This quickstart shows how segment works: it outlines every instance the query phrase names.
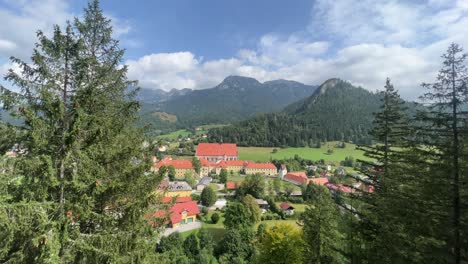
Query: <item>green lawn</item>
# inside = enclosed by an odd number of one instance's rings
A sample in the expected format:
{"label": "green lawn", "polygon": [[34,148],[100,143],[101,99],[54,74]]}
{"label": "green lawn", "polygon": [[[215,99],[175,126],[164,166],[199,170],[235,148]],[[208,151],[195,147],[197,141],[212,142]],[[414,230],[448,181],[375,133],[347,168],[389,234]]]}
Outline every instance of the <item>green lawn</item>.
{"label": "green lawn", "polygon": [[230,182],[230,181],[235,182],[240,182],[244,181],[245,177],[246,176],[236,175],[228,175],[227,181]]}
{"label": "green lawn", "polygon": [[219,190],[219,186],[216,184],[212,183],[211,182],[208,186],[212,188],[213,190],[218,191]]}
{"label": "green lawn", "polygon": [[185,138],[191,134],[192,133],[184,129],[181,130],[178,130],[168,134],[164,135],[158,136],[158,138],[170,140],[174,140],[178,138],[179,136],[179,135],[183,138]]}
{"label": "green lawn", "polygon": [[[311,148],[307,147],[299,148],[276,148],[278,152],[273,153],[274,148],[256,147],[239,147],[239,159],[265,162],[271,159],[280,159],[293,158],[296,154],[305,159],[316,160],[324,159],[325,161],[334,162],[339,162],[343,160],[348,156],[352,156],[356,159],[366,159],[363,155],[362,151],[356,149],[355,144],[346,143],[346,147],[343,149],[334,147],[337,142],[327,142],[329,143],[323,144],[321,148]],[[327,154],[327,149],[333,149],[333,154]]]}
{"label": "green lawn", "polygon": [[[203,228],[207,230],[212,234],[215,241],[220,241],[222,237],[226,231],[223,224],[224,218],[223,214],[220,212],[217,213],[221,216],[219,220],[215,225],[211,221],[211,215],[215,212],[209,212],[205,218],[205,221],[202,221],[202,228]],[[182,237],[185,239],[188,235],[192,234],[196,234],[199,230],[198,228],[197,230],[193,230],[181,233]]]}
{"label": "green lawn", "polygon": [[[242,182],[245,180],[245,176],[237,175],[228,175],[228,182],[232,181],[233,182]],[[301,189],[301,187],[285,181],[281,181],[282,187],[283,192],[286,185],[287,186],[291,186],[295,191]],[[266,180],[269,185],[272,186],[274,178],[269,177],[265,177]]]}
{"label": "green lawn", "polygon": [[[191,136],[192,134],[191,132],[185,129],[181,129],[170,133],[168,134],[158,136],[158,138],[163,139],[172,140],[176,140],[179,136],[179,135],[183,138],[185,138]],[[227,125],[219,124],[209,124],[211,125],[206,125],[200,126],[201,128],[201,130],[195,132],[196,135],[199,135],[207,133],[209,129],[219,127],[225,126]]]}

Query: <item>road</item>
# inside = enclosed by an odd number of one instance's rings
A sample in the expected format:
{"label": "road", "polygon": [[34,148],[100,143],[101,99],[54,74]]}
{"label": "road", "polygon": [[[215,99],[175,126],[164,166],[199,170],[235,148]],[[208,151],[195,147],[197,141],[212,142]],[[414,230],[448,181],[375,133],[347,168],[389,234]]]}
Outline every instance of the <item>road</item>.
{"label": "road", "polygon": [[202,224],[201,222],[192,222],[194,223],[189,223],[181,225],[178,226],[180,227],[174,228],[166,228],[162,234],[162,236],[167,236],[171,234],[171,233],[178,232],[180,233],[197,229],[201,228]]}

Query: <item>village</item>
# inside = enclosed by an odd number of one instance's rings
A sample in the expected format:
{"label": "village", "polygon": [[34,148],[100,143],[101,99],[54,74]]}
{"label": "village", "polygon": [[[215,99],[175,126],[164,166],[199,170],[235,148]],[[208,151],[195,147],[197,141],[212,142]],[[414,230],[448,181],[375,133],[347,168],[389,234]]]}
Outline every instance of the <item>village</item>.
{"label": "village", "polygon": [[[302,171],[288,171],[287,165],[282,164],[278,167],[270,162],[258,162],[247,160],[240,160],[237,145],[229,143],[198,143],[194,157],[174,157],[167,155],[158,159],[154,156],[152,170],[156,173],[162,174],[163,179],[156,192],[161,196],[161,204],[152,216],[164,218],[163,225],[166,229],[162,235],[168,235],[174,232],[185,234],[193,233],[198,229],[204,227],[215,227],[222,230],[222,224],[217,223],[222,217],[223,210],[229,205],[229,201],[234,199],[236,192],[248,178],[255,175],[266,186],[254,198],[261,212],[262,223],[276,223],[280,221],[295,222],[297,215],[304,211],[306,206],[303,197],[303,192],[310,183],[324,186],[329,189],[331,194],[339,200],[358,189],[373,192],[372,187],[364,186],[361,181],[357,181],[351,186],[340,183],[335,183],[330,180],[334,175],[346,176],[346,172],[343,167],[334,168],[330,165],[313,165],[305,166]],[[216,194],[215,199],[208,203],[199,200],[208,190]],[[308,171],[320,171],[312,176],[308,176]],[[274,197],[274,199],[264,199],[267,197]]]}

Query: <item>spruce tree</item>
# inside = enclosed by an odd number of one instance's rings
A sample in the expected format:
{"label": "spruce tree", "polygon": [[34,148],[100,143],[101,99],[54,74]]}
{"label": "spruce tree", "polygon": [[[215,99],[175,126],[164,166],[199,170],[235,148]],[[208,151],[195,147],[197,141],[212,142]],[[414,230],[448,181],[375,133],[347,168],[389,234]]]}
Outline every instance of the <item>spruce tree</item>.
{"label": "spruce tree", "polygon": [[[372,145],[360,147],[372,161],[360,160],[365,169],[361,172],[369,178],[364,180],[358,177],[362,184],[372,186],[374,192],[358,191],[353,195],[353,202],[359,216],[360,221],[350,221],[359,224],[353,229],[364,243],[363,252],[352,248],[351,252],[355,255],[353,259],[359,259],[362,253],[361,262],[369,262],[392,263],[396,261],[403,262],[407,261],[405,254],[407,246],[400,239],[405,219],[407,204],[411,202],[406,198],[405,189],[401,188],[409,183],[405,173],[406,168],[404,158],[407,152],[407,138],[410,134],[408,119],[405,104],[387,77],[384,91],[381,92],[381,104],[380,111],[376,113],[371,133],[376,143]],[[351,237],[356,238],[356,234],[351,234]]]}
{"label": "spruce tree", "polygon": [[104,16],[97,0],[88,4],[83,18],[67,24],[64,32],[56,25],[51,39],[44,32],[38,31],[38,42],[29,63],[13,57],[12,62],[19,65],[21,72],[9,71],[5,78],[22,91],[14,97],[3,87],[1,102],[6,109],[18,109],[24,122],[19,129],[25,133],[17,142],[27,150],[15,160],[15,175],[20,175],[20,182],[11,199],[1,205],[2,230],[7,238],[0,251],[0,262],[101,262],[139,262],[147,258],[155,244],[153,230],[149,228],[144,217],[152,198],[151,193],[159,179],[149,172],[148,149],[141,146],[144,140],[141,130],[135,128],[139,105],[134,99],[136,83],[127,79],[127,67],[122,65],[124,52],[112,36],[111,21]]}
{"label": "spruce tree", "polygon": [[342,254],[342,245],[341,245],[343,237],[339,230],[338,225],[340,215],[337,206],[333,201],[327,188],[319,185],[312,185],[315,189],[314,193],[315,195],[308,203],[308,205],[305,211],[300,218],[300,222],[303,227],[303,238],[306,244],[304,251],[304,263],[341,263],[345,260]]}
{"label": "spruce tree", "polygon": [[[447,52],[443,55],[443,65],[434,83],[425,83],[421,85],[426,89],[426,93],[421,97],[428,105],[428,110],[418,114],[418,121],[423,124],[417,127],[419,132],[416,142],[424,147],[417,149],[423,163],[428,169],[424,180],[425,184],[424,191],[433,193],[424,197],[431,203],[430,217],[433,224],[426,230],[431,235],[443,241],[446,254],[451,258],[450,262],[457,264],[467,260],[467,250],[468,246],[466,236],[468,228],[467,223],[466,201],[467,190],[466,186],[468,158],[466,146],[467,134],[468,114],[463,108],[468,102],[468,71],[465,64],[467,56],[458,44],[452,43],[448,48]],[[434,252],[434,247],[427,250]]]}

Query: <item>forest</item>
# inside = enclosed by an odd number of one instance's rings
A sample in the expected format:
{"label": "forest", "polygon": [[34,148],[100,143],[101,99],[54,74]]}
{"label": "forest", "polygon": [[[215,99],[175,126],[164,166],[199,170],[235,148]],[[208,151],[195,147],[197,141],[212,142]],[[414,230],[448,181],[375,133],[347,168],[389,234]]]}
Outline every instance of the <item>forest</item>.
{"label": "forest", "polygon": [[[425,92],[421,98],[425,106],[412,113],[389,79],[382,81],[383,91],[375,94],[357,90],[363,107],[375,110],[370,127],[360,127],[361,109],[355,108],[352,119],[343,111],[343,120],[330,121],[328,116],[310,116],[308,105],[290,110],[296,117],[291,120],[283,113],[262,116],[244,123],[250,128],[235,127],[212,134],[210,140],[236,138],[242,144],[279,146],[286,145],[312,145],[325,140],[339,140],[356,142],[372,161],[358,161],[364,164],[360,173],[368,176],[373,191],[354,190],[350,195],[332,194],[324,187],[311,183],[302,189],[307,208],[296,220],[299,229],[285,223],[269,226],[259,224],[259,209],[254,202],[255,198],[274,199],[263,192],[261,176],[252,174],[240,185],[224,213],[226,233],[218,243],[204,229],[183,239],[178,233],[162,238],[160,229],[148,223],[164,223],[165,219],[149,216],[160,203],[154,190],[164,176],[150,171],[152,146],[145,143],[145,130],[137,125],[140,107],[134,96],[138,91],[137,83],[127,78],[127,67],[122,65],[124,51],[113,36],[111,20],[104,15],[98,0],[88,3],[83,16],[67,23],[65,27],[55,26],[52,32],[38,31],[36,46],[28,63],[12,56],[12,62],[18,65],[20,70],[8,70],[5,79],[20,91],[15,93],[5,87],[0,87],[0,103],[5,110],[22,119],[22,124],[0,124],[0,145],[2,153],[15,145],[20,155],[12,159],[2,157],[0,171],[0,263],[455,263],[468,263],[468,112],[462,107],[468,103],[468,72],[462,47],[455,43],[449,44],[435,82],[422,83]],[[327,89],[320,97],[342,97],[346,100],[356,100],[348,91],[356,91],[343,83],[341,89]],[[319,104],[320,108],[338,108],[347,106]]]}

